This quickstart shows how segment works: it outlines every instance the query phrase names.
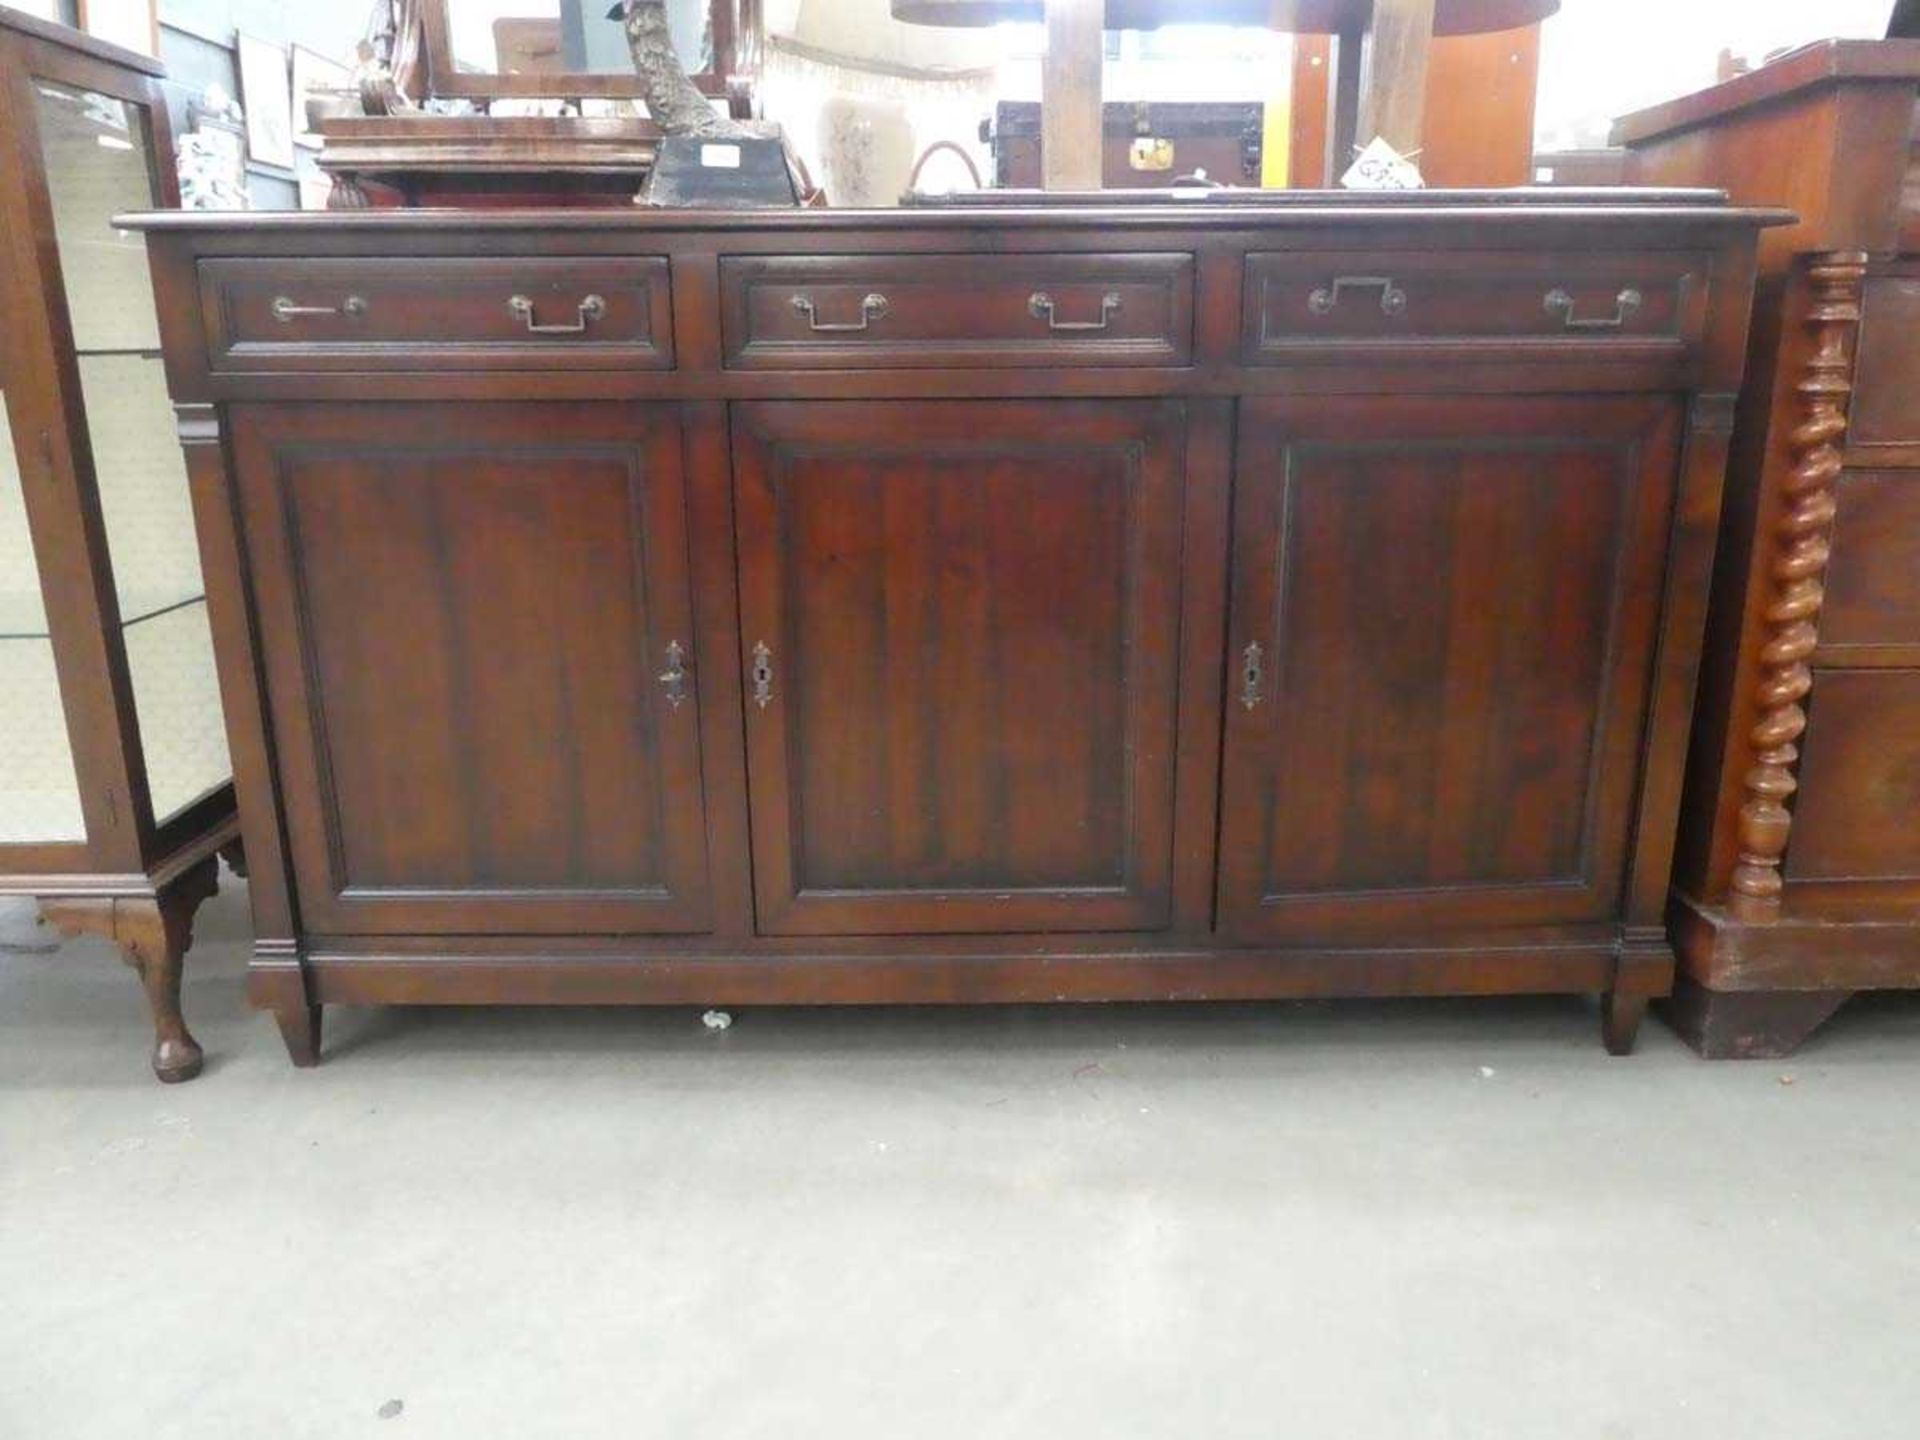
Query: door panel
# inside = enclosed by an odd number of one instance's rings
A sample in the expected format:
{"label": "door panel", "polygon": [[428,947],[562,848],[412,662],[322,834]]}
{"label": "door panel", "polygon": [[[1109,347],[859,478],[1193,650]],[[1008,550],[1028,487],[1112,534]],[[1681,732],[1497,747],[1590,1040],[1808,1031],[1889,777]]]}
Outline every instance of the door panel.
{"label": "door panel", "polygon": [[[235,414],[237,462],[248,543],[255,551],[274,737],[291,780],[284,794],[305,928],[318,933],[503,933],[695,931],[710,925],[679,427],[672,407],[583,404],[240,407]],[[676,644],[687,676],[675,686],[665,680]]]}
{"label": "door panel", "polygon": [[1676,459],[1677,407],[1663,401],[1544,399],[1250,401],[1240,423],[1233,607],[1234,685],[1227,726],[1220,894],[1222,928],[1243,939],[1302,940],[1418,935],[1444,925],[1490,927],[1610,918],[1620,902],[1642,738],[1637,722],[1650,680]]}
{"label": "door panel", "polygon": [[1155,402],[984,402],[747,404],[736,408],[736,492],[757,906],[762,931],[788,934],[1149,929],[1168,923],[1183,414],[1178,404]]}

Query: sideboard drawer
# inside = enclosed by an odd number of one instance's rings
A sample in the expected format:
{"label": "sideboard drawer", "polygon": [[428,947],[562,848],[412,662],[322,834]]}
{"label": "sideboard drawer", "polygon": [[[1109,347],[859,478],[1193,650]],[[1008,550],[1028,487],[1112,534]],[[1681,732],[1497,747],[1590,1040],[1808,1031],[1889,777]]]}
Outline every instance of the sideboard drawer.
{"label": "sideboard drawer", "polygon": [[812,368],[1024,366],[1185,366],[1191,355],[1193,264],[1190,254],[845,256],[726,257],[722,259],[724,361],[729,368]]}
{"label": "sideboard drawer", "polygon": [[662,257],[476,258],[460,259],[205,258],[199,265],[210,369],[215,373],[269,370],[370,370],[557,368],[671,368],[673,361],[668,261]]}
{"label": "sideboard drawer", "polygon": [[1481,350],[1492,344],[1561,347],[1634,344],[1677,350],[1699,338],[1703,328],[1708,265],[1704,258],[1683,254],[1461,255],[1350,251],[1252,254],[1248,256],[1243,351],[1248,363],[1338,358],[1343,354],[1411,349]]}

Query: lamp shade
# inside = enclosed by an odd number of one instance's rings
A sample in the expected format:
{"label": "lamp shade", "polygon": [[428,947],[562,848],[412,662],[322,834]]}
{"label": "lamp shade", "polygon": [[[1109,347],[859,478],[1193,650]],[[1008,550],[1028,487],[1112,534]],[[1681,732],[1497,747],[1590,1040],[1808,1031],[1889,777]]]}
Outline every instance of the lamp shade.
{"label": "lamp shade", "polygon": [[993,66],[998,49],[991,35],[955,36],[915,24],[906,24],[889,14],[889,0],[800,0],[788,26],[779,26],[771,13],[767,16],[768,34],[784,35],[816,55],[824,54],[859,63],[937,73]]}
{"label": "lamp shade", "polygon": [[[1106,0],[1106,29],[1153,29],[1164,25],[1206,23],[1264,26],[1290,33],[1350,33],[1364,28],[1372,12],[1372,0]],[[891,0],[892,14],[899,20],[934,26],[981,26],[1013,21],[1037,22],[1044,19],[1044,0]],[[1435,33],[1442,35],[1476,34],[1515,28],[1538,21],[1558,11],[1561,0],[1435,0]]]}

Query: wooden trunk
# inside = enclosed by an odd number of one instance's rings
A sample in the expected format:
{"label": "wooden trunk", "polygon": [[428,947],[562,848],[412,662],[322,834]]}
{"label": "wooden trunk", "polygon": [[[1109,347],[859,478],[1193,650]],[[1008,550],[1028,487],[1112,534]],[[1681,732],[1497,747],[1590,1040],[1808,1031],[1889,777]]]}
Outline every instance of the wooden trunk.
{"label": "wooden trunk", "polygon": [[1731,400],[1740,378],[1756,227],[1770,217],[1686,195],[1542,203],[1477,196],[1297,197],[1279,204],[931,208],[890,213],[147,217],[177,402],[230,443],[195,450],[205,545],[234,705],[259,936],[252,991],[310,1061],[322,1003],[1047,1001],[1535,991],[1603,993],[1616,1049],[1673,971],[1661,924]]}
{"label": "wooden trunk", "polygon": [[1856,989],[1920,986],[1920,401],[1920,224],[1914,168],[1920,41],[1860,42],[1813,45],[1721,86],[1622,121],[1615,138],[1630,149],[1630,178],[1640,183],[1722,185],[1746,202],[1790,205],[1800,222],[1765,235],[1748,385],[1742,394],[1671,917],[1684,974],[1673,1016],[1684,1034],[1709,1055],[1786,1054]]}

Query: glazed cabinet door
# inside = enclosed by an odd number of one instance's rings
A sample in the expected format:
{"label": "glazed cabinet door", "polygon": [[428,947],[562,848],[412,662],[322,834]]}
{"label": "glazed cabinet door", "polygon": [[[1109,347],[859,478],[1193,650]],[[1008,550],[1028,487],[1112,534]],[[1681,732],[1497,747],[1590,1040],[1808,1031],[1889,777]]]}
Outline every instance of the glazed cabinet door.
{"label": "glazed cabinet door", "polygon": [[782,934],[1149,930],[1168,924],[1184,413],[1176,402],[749,403],[735,408],[736,515],[757,918],[762,932]]}
{"label": "glazed cabinet door", "polygon": [[674,406],[602,403],[444,404],[237,406],[232,421],[245,542],[252,551],[272,725],[304,929],[314,934],[695,932],[711,926],[680,424]]}
{"label": "glazed cabinet door", "polygon": [[1671,400],[1543,397],[1270,399],[1245,404],[1239,428],[1219,896],[1220,928],[1241,941],[1340,943],[1609,920],[1621,904],[1662,593],[1681,410]]}

